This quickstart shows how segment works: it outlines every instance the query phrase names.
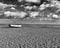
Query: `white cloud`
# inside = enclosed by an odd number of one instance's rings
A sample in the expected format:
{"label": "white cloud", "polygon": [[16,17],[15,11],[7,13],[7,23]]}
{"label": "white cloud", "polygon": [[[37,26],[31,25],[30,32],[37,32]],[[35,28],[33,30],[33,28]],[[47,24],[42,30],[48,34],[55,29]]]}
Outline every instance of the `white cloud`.
{"label": "white cloud", "polygon": [[36,2],[34,3],[39,2],[40,2],[40,0],[25,0],[28,2]]}

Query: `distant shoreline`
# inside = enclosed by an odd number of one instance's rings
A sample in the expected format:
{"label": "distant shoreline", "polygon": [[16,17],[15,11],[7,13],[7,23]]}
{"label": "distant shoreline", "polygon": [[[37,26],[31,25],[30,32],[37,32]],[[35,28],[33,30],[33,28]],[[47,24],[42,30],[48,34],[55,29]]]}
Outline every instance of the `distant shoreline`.
{"label": "distant shoreline", "polygon": [[59,20],[55,22],[50,22],[42,21],[36,20],[38,21],[27,20],[21,21],[23,20],[15,19],[0,19],[0,24],[36,24],[49,25],[60,25],[60,20]]}

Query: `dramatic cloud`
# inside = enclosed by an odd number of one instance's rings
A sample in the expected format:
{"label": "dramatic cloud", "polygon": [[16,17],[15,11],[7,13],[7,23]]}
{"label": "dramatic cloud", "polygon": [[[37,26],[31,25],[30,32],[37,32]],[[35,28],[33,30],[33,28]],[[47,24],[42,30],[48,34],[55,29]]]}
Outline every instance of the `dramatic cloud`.
{"label": "dramatic cloud", "polygon": [[25,0],[28,2],[40,2],[40,0]]}

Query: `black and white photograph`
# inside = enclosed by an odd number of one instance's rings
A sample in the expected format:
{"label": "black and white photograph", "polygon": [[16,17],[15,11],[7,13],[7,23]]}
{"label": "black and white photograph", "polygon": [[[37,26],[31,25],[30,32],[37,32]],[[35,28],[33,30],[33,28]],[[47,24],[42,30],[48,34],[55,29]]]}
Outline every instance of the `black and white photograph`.
{"label": "black and white photograph", "polygon": [[60,37],[60,0],[0,0],[0,48],[60,48],[60,39],[59,41]]}

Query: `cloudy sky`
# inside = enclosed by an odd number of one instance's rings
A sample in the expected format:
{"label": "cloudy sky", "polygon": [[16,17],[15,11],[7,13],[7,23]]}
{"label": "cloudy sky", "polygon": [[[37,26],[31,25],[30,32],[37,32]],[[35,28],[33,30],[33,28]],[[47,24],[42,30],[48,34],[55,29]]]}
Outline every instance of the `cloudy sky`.
{"label": "cloudy sky", "polygon": [[0,2],[9,3],[17,2],[19,0],[0,0]]}

